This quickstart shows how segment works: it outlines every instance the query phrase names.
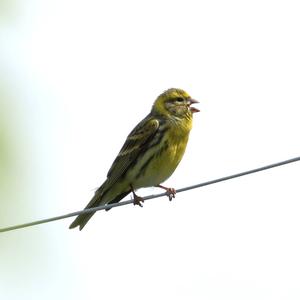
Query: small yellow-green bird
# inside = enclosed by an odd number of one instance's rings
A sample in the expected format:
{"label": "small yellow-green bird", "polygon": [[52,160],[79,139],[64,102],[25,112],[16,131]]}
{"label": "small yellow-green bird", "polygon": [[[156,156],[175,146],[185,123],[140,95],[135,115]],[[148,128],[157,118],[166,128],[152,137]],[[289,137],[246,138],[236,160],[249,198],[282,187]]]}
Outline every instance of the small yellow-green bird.
{"label": "small yellow-green bird", "polygon": [[[97,190],[94,196],[88,204],[85,209],[118,202],[132,191],[134,199],[134,204],[141,206],[142,198],[136,195],[135,190],[140,188],[153,186],[160,187],[166,190],[170,200],[175,196],[176,191],[172,188],[166,188],[160,184],[169,178],[175,170],[182,158],[185,151],[189,136],[190,131],[192,127],[193,113],[200,111],[191,105],[199,102],[190,97],[183,89],[171,88],[159,95],[153,105],[151,112],[131,131],[118,155],[114,161],[107,175],[107,179]],[[69,228],[74,228],[78,226],[81,231],[95,212],[80,215],[76,218]]]}

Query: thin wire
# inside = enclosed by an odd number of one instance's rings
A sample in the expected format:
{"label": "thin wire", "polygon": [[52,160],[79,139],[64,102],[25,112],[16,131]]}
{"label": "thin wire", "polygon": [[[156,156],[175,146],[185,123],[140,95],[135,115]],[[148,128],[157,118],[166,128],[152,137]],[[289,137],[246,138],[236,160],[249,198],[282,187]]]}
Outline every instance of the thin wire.
{"label": "thin wire", "polygon": [[[134,200],[132,199],[130,200],[122,201],[118,203],[110,204],[105,205],[87,209],[74,212],[54,217],[51,218],[43,219],[28,223],[2,228],[0,228],[0,232],[5,232],[46,223],[55,221],[76,216],[82,214],[87,214],[89,213],[121,206],[132,204]],[[255,173],[269,169],[292,163],[296,162],[300,160],[300,156],[291,159],[275,163],[254,169],[231,175],[212,180],[208,181],[198,184],[186,187],[176,190],[177,193],[184,192],[189,190],[194,189],[232,179],[243,176]],[[168,193],[160,193],[143,197],[144,202],[145,201],[156,198],[166,196]]]}

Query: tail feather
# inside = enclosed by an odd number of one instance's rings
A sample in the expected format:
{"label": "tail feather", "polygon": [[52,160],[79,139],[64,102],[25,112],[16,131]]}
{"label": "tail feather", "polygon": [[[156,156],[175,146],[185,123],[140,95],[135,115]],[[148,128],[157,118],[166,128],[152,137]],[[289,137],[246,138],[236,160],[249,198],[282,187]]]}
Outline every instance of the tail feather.
{"label": "tail feather", "polygon": [[[109,204],[113,204],[119,202],[130,193],[130,189],[129,191],[124,192],[120,194],[111,201],[107,203]],[[108,209],[104,209],[107,211],[108,211],[112,208],[106,208]]]}
{"label": "tail feather", "polygon": [[[95,194],[88,204],[85,208],[86,209],[106,204],[116,203],[123,199],[124,197],[130,193],[130,190],[128,191],[123,192],[119,194],[112,199],[108,201],[104,199],[103,194],[101,189],[97,190]],[[85,213],[80,215],[73,221],[69,227],[69,229],[75,228],[75,227],[79,226],[79,230],[82,230],[87,223],[90,219],[95,213],[96,212],[91,212],[93,213]],[[109,208],[105,210],[107,211],[111,208]]]}
{"label": "tail feather", "polygon": [[[79,226],[79,230],[82,230],[83,228],[94,214],[96,212],[91,212],[93,213],[86,213],[78,215],[74,221],[73,221],[69,227],[69,229],[75,228],[75,227]],[[99,206],[100,204],[101,206],[101,200],[102,196],[98,189],[95,194],[88,204],[85,208],[86,209]]]}

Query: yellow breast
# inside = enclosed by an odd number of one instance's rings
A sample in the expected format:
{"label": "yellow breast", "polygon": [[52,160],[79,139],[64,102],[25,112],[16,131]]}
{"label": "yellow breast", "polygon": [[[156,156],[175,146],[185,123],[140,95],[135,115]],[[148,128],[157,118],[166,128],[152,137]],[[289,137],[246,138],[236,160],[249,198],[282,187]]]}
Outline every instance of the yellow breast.
{"label": "yellow breast", "polygon": [[168,179],[173,173],[180,162],[184,154],[188,140],[189,134],[192,126],[192,122],[193,121],[189,120],[181,124],[172,126],[166,131],[165,135],[156,151],[155,158],[151,162],[143,174],[136,182],[136,188],[158,185]]}

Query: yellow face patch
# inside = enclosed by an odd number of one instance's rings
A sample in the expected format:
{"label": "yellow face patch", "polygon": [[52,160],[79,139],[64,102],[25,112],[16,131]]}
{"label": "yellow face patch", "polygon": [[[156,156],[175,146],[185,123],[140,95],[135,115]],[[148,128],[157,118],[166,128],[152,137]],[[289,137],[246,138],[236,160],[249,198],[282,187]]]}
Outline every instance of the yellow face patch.
{"label": "yellow face patch", "polygon": [[[164,115],[170,115],[170,110],[165,107],[167,107],[169,103],[173,104],[173,99],[175,103],[176,100],[182,100],[182,102],[186,102],[190,97],[188,93],[181,89],[173,88],[167,90],[160,95],[158,97],[154,103],[152,111],[157,112]],[[181,103],[177,103],[177,105],[181,106]],[[186,103],[183,105],[186,106]]]}

